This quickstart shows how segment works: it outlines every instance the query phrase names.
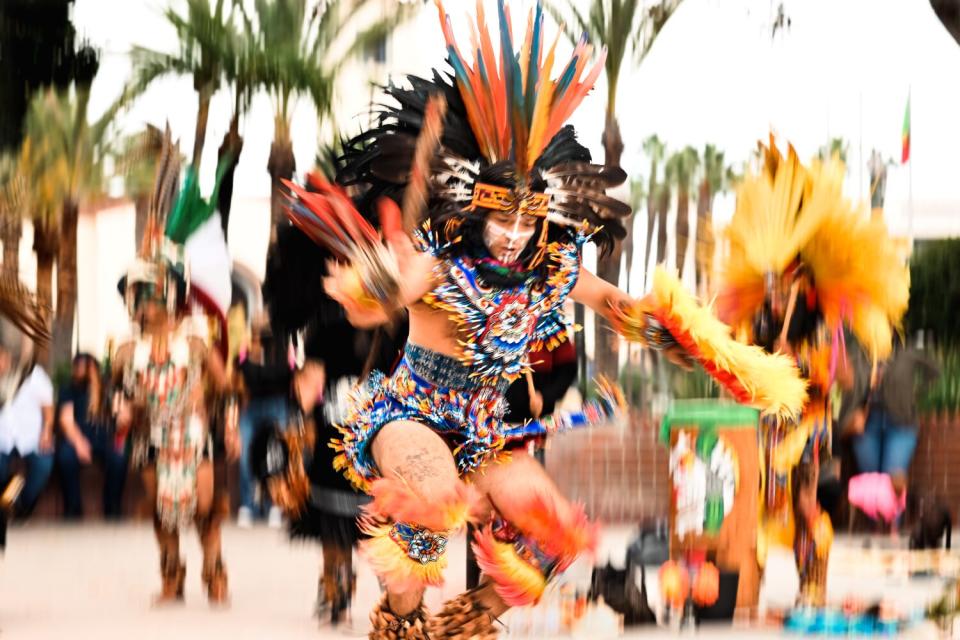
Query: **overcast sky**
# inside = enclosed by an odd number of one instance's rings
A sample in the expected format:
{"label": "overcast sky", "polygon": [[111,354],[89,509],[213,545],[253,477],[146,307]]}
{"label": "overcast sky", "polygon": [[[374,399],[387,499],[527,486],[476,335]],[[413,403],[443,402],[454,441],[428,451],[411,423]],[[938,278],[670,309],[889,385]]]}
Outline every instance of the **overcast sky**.
{"label": "overcast sky", "polygon": [[[943,29],[926,0],[787,0],[784,4],[792,26],[780,36],[770,37],[777,3],[771,0],[685,0],[641,67],[625,66],[617,104],[626,150],[623,161],[628,172],[639,175],[647,169],[640,147],[643,139],[655,132],[673,148],[713,142],[733,161],[745,160],[759,138],[772,131],[795,144],[803,157],[811,155],[833,135],[849,140],[850,195],[867,193],[866,162],[873,147],[899,162],[902,120],[908,92],[912,93],[913,147],[913,193],[918,210],[950,210],[960,201],[960,182],[956,178],[956,152],[960,136],[960,49]],[[93,109],[101,109],[118,94],[131,69],[127,52],[133,43],[173,51],[176,37],[160,15],[166,0],[76,0],[74,18],[79,32],[104,51],[101,71],[94,86]],[[197,105],[190,79],[172,77],[158,84],[123,116],[122,127],[131,132],[147,121],[160,125],[167,119],[190,153]],[[235,189],[238,197],[264,197],[269,191],[266,163],[273,131],[271,104],[261,95],[243,124],[246,142]],[[390,46],[390,72],[423,72],[442,61],[443,48],[432,2],[412,24],[399,31]],[[232,97],[226,89],[217,94],[212,105],[203,173],[207,184],[211,183],[217,149],[228,123]],[[310,105],[301,103],[294,118],[295,148],[300,171],[310,167],[317,147],[318,126]],[[572,120],[599,159],[604,90],[600,85]],[[356,129],[356,115],[370,99],[365,78],[350,77],[343,83],[337,120],[343,127]],[[887,187],[892,224],[906,211],[908,170],[892,167]],[[463,33],[464,16],[454,11],[455,29]],[[474,3],[450,1],[446,4],[451,11]],[[513,1],[526,9],[531,3]]]}

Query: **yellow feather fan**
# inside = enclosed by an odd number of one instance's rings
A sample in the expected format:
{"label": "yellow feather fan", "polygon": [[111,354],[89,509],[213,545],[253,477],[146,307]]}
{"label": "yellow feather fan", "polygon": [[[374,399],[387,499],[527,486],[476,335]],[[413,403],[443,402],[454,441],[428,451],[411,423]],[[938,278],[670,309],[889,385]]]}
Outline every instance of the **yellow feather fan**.
{"label": "yellow feather fan", "polygon": [[760,145],[763,160],[760,172],[746,177],[738,188],[736,210],[726,233],[730,251],[722,275],[724,283],[716,301],[718,313],[723,320],[739,328],[750,322],[762,305],[767,294],[765,277],[779,278],[798,259],[811,275],[826,325],[835,330],[843,323],[849,325],[858,339],[876,359],[889,354],[892,326],[898,325],[908,305],[909,273],[905,259],[888,233],[882,221],[870,219],[865,213],[854,208],[841,192],[846,168],[837,155],[826,161],[814,160],[807,169],[801,164],[794,149],[789,146],[786,158],[778,151],[771,136],[769,147]]}
{"label": "yellow feather fan", "polygon": [[909,270],[906,256],[889,235],[882,220],[872,218],[848,206],[836,206],[824,217],[817,231],[801,252],[801,259],[810,268],[817,292],[819,305],[828,326],[835,327],[843,323],[849,325],[857,339],[876,360],[888,357],[892,343],[892,327],[898,327],[909,303]]}
{"label": "yellow feather fan", "polygon": [[806,384],[792,359],[786,355],[766,353],[759,347],[738,342],[732,337],[730,328],[715,317],[710,308],[699,304],[693,296],[685,290],[677,277],[659,266],[654,274],[653,290],[650,295],[629,308],[616,310],[613,320],[617,331],[627,339],[647,343],[645,314],[650,314],[667,330],[689,357],[701,365],[705,371],[732,393],[737,401],[760,409],[762,413],[790,417],[797,417],[807,398]]}

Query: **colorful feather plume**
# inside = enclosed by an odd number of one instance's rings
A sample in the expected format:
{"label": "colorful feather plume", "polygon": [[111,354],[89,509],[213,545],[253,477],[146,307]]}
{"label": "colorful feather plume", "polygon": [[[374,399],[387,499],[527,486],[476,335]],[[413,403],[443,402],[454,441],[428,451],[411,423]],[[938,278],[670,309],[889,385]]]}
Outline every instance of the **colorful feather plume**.
{"label": "colorful feather plume", "polygon": [[532,566],[518,555],[513,544],[497,540],[493,533],[491,525],[475,532],[473,548],[479,569],[493,582],[495,591],[506,604],[512,607],[518,607],[536,603],[542,595],[546,587],[547,580],[540,570]]}
{"label": "colorful feather plume", "polygon": [[7,319],[28,337],[39,345],[46,345],[50,339],[50,329],[49,324],[50,310],[41,304],[33,294],[8,270],[1,270],[0,275],[0,315]]}
{"label": "colorful feather plume", "polygon": [[650,296],[628,307],[614,309],[616,329],[627,339],[643,343],[655,348],[666,348],[669,344],[657,344],[657,340],[674,341],[713,378],[731,393],[738,402],[760,409],[763,413],[791,417],[798,416],[807,398],[806,384],[793,360],[786,355],[765,353],[760,347],[741,343],[733,339],[730,328],[715,317],[709,308],[700,305],[683,287],[679,280],[659,266],[654,275],[653,291]]}
{"label": "colorful feather plume", "polygon": [[[288,219],[314,242],[326,248],[337,258],[350,264],[360,279],[364,294],[380,304],[388,305],[399,298],[399,268],[395,257],[383,243],[377,230],[359,213],[350,197],[342,187],[330,183],[318,174],[312,173],[308,175],[309,191],[289,181],[284,181],[284,185],[290,190],[286,210]],[[386,212],[387,218],[399,216],[399,212],[394,207],[381,210]],[[393,228],[400,224],[387,220],[387,226]]]}
{"label": "colorful feather plume", "polygon": [[[411,227],[413,203],[430,196],[429,216],[435,218],[437,232],[446,233],[450,218],[461,218],[493,209],[542,216],[555,225],[588,228],[602,253],[627,234],[621,220],[630,214],[630,207],[604,193],[627,178],[621,169],[592,164],[589,150],[578,142],[572,126],[564,124],[591,89],[604,66],[605,51],[598,56],[584,37],[575,47],[572,56],[554,78],[558,35],[547,42],[543,32],[544,12],[539,4],[530,13],[522,43],[514,39],[509,8],[504,0],[497,1],[498,42],[494,42],[481,1],[477,2],[476,19],[469,24],[469,45],[461,48],[454,36],[453,24],[440,0],[436,2],[452,74],[434,71],[430,79],[408,76],[408,87],[389,84],[385,93],[398,104],[383,103],[374,126],[344,143],[338,183],[359,188],[366,198],[390,197],[404,202],[405,227]],[[417,183],[424,173],[427,146],[437,148],[430,160],[429,193]],[[440,98],[448,105],[440,128],[429,105]],[[482,198],[493,189],[505,192],[502,198]],[[531,210],[520,207],[540,197],[538,206]]]}
{"label": "colorful feather plume", "polygon": [[423,126],[417,139],[409,181],[405,190],[401,209],[404,231],[410,235],[421,225],[421,213],[426,204],[429,192],[431,160],[436,154],[439,147],[443,129],[443,119],[448,105],[442,94],[436,94],[428,100],[424,117]]}
{"label": "colorful feather plume", "polygon": [[563,571],[583,552],[593,553],[599,540],[600,528],[598,524],[589,521],[582,505],[558,501],[557,499],[536,493],[518,513],[511,524],[524,534],[534,539],[540,546],[542,550],[557,561],[556,571]]}
{"label": "colorful feather plume", "polygon": [[453,35],[452,23],[441,1],[436,0],[449,58],[468,118],[483,156],[491,163],[511,159],[516,162],[518,174],[527,175],[547,145],[592,88],[604,66],[606,52],[602,51],[588,72],[587,63],[593,56],[593,47],[584,38],[576,45],[573,54],[556,79],[551,78],[559,32],[544,52],[543,10],[539,1],[528,19],[526,34],[518,53],[514,47],[509,10],[504,0],[497,1],[500,36],[499,61],[487,28],[482,0],[477,0],[476,25],[471,25],[471,52],[475,55],[472,63],[465,58]]}

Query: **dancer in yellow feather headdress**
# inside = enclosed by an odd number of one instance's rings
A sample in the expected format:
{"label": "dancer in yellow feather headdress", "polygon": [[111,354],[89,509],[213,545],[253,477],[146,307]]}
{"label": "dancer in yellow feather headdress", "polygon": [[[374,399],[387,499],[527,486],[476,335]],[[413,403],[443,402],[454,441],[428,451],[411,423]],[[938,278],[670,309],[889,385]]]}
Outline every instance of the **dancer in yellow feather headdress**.
{"label": "dancer in yellow feather headdress", "polygon": [[838,157],[804,166],[791,146],[784,157],[771,139],[770,146],[760,145],[762,164],[758,173],[746,177],[738,188],[736,211],[726,233],[730,247],[717,300],[718,315],[757,345],[792,356],[804,372],[809,384],[809,398],[798,421],[769,415],[763,418],[764,470],[762,504],[764,519],[759,547],[762,562],[768,540],[774,539],[793,544],[801,583],[800,601],[821,605],[825,597],[826,566],[831,536],[828,516],[820,510],[815,497],[821,460],[830,455],[831,431],[830,392],[846,362],[844,335],[849,330],[876,361],[889,355],[893,329],[898,326],[908,303],[909,277],[906,260],[880,220],[871,219],[841,195],[845,168]]}

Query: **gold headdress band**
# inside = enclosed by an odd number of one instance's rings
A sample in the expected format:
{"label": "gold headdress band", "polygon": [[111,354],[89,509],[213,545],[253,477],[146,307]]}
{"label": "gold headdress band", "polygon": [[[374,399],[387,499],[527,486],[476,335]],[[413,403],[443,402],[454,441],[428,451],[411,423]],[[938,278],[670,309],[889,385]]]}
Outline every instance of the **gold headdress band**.
{"label": "gold headdress band", "polygon": [[547,194],[532,192],[524,189],[518,191],[503,187],[477,182],[474,187],[470,209],[483,208],[498,211],[504,211],[539,217],[546,217],[548,213],[550,198]]}

